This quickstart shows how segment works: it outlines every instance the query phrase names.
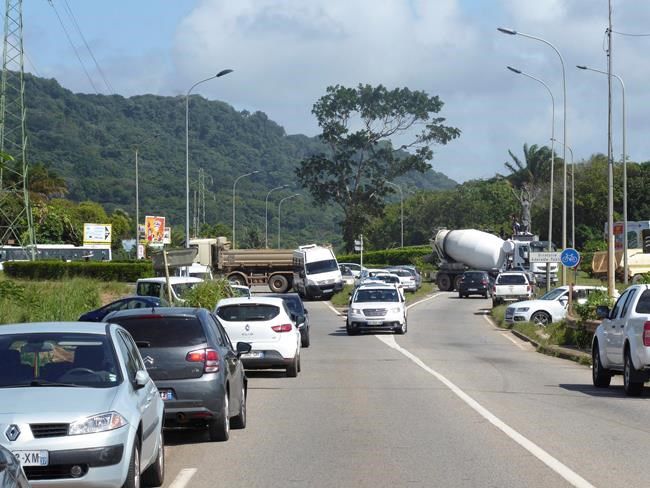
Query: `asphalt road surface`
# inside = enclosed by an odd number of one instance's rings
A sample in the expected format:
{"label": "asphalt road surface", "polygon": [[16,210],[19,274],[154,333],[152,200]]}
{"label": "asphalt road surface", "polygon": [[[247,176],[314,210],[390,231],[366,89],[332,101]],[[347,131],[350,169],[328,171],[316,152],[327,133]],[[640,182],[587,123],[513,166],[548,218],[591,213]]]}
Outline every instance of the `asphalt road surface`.
{"label": "asphalt road surface", "polygon": [[229,442],[211,444],[201,432],[174,431],[166,433],[166,484],[170,488],[230,486],[241,487],[553,487],[572,486],[624,487],[648,486],[647,460],[650,443],[650,392],[643,398],[625,398],[619,378],[606,390],[592,388],[590,368],[536,353],[530,345],[493,326],[484,315],[490,301],[482,299],[459,299],[448,293],[440,294],[410,307],[406,336],[380,335],[346,336],[343,319],[323,302],[309,302],[312,346],[302,351],[302,371],[297,378],[287,378],[280,372],[249,372],[248,428],[231,432]]}

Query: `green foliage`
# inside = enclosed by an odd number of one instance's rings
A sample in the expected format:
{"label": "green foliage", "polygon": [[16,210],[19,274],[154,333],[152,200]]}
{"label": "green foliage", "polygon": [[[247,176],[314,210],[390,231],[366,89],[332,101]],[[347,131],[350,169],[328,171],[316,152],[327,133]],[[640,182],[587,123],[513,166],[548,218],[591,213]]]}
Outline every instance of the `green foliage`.
{"label": "green foliage", "polygon": [[234,297],[231,287],[226,279],[220,279],[201,283],[187,291],[183,298],[186,302],[186,306],[205,308],[209,310],[214,310],[218,301],[224,298]]}
{"label": "green foliage", "polygon": [[6,299],[20,301],[24,299],[25,293],[25,286],[10,280],[0,280],[0,300]]}
{"label": "green foliage", "polygon": [[[413,246],[401,248],[364,252],[364,265],[393,265],[416,264],[417,259],[431,255],[433,249],[429,246]],[[339,262],[347,262],[360,263],[360,254],[344,254],[336,257]]]}
{"label": "green foliage", "polygon": [[153,269],[150,261],[117,262],[77,261],[73,262],[53,261],[15,261],[4,263],[4,271],[7,276],[14,278],[36,280],[61,280],[76,277],[82,277],[102,281],[112,281],[133,282],[140,278],[153,276]]}
{"label": "green foliage", "polygon": [[607,294],[607,292],[596,290],[589,295],[586,303],[582,304],[574,304],[574,312],[580,317],[581,321],[593,320],[597,319],[596,312],[596,308],[599,306],[607,306],[611,308],[614,303],[614,299]]}
{"label": "green foliage", "polygon": [[[394,191],[386,182],[413,171],[424,173],[429,167],[428,162],[433,156],[431,144],[445,144],[460,135],[459,129],[442,125],[445,119],[434,115],[442,110],[443,102],[436,96],[430,96],[422,91],[412,91],[407,88],[389,90],[381,85],[375,87],[361,84],[356,88],[347,88],[339,85],[327,87],[327,93],[315,103],[312,110],[322,130],[321,139],[328,147],[329,151],[311,155],[303,159],[296,173],[301,184],[308,189],[317,204],[322,205],[337,204],[343,213],[341,224],[344,243],[348,251],[353,249],[354,240],[364,229],[371,217],[381,217],[383,212],[383,198]],[[390,139],[394,137],[409,138],[400,148],[394,149]],[[410,148],[412,153],[403,151]]]}
{"label": "green foliage", "polygon": [[343,289],[339,292],[333,295],[331,299],[332,305],[336,307],[347,307],[349,302],[349,297],[355,288],[351,285],[344,285]]}

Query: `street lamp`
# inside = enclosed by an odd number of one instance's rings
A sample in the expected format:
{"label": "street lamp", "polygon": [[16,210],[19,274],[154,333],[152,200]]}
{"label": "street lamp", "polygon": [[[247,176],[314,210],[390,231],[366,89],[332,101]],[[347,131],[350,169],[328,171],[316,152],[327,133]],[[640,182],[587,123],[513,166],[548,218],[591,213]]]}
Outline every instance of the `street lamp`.
{"label": "street lamp", "polygon": [[189,249],[190,230],[189,232],[190,224],[190,212],[189,185],[190,187],[189,178],[189,97],[193,89],[200,84],[208,81],[228,74],[234,71],[231,69],[225,69],[210,77],[197,82],[193,85],[190,88],[187,92],[185,98],[186,111],[185,116],[186,142],[186,205],[185,228],[185,247]]}
{"label": "street lamp", "polygon": [[[553,94],[548,85],[544,81],[510,66],[506,68],[515,74],[519,74],[529,78],[539,83],[545,87],[551,97],[552,107],[551,140],[551,156],[550,179],[549,215],[548,245],[547,248],[548,252],[552,251],[553,206],[554,186],[554,144],[555,140],[554,135],[555,106],[555,102]],[[550,291],[550,263],[546,263],[546,288],[547,292]]]}
{"label": "street lamp", "polygon": [[[628,234],[627,223],[628,219],[627,208],[627,174],[626,141],[626,114],[625,91],[625,84],[620,76],[613,73],[610,75],[617,79],[620,83],[622,91],[622,145],[623,179],[623,231],[623,235],[624,282],[627,286],[629,280],[628,267]],[[581,65],[577,65],[577,69],[585,70],[608,75],[607,72]]]}
{"label": "street lamp", "polygon": [[280,200],[278,204],[278,249],[280,249],[281,243],[281,206],[283,202],[289,199],[296,197],[301,196],[300,192],[295,194],[291,195]]}
{"label": "street lamp", "polygon": [[267,193],[265,201],[265,248],[268,248],[268,201],[269,197],[272,192],[277,190],[282,189],[289,187],[289,186],[290,185],[286,184],[273,188]]}
{"label": "street lamp", "polygon": [[250,176],[261,172],[256,170],[257,171],[250,172],[239,176],[235,179],[233,184],[232,199],[232,249],[236,249],[235,233],[236,221],[236,207],[235,203],[236,191],[236,185],[238,181],[242,178]]}
{"label": "street lamp", "polygon": [[386,183],[397,188],[399,191],[400,195],[401,217],[401,245],[400,247],[404,248],[404,207],[403,194],[401,186],[392,182],[388,181],[386,181]]}
{"label": "street lamp", "polygon": [[[571,230],[571,247],[575,248],[575,169],[573,152],[570,146],[566,145],[566,147],[570,154],[571,160],[571,213],[572,217]],[[556,140],[559,144],[564,145],[563,141]]]}
{"label": "street lamp", "polygon": [[[136,227],[135,242],[136,252],[137,252],[139,241],[138,243],[139,233],[139,181],[138,162],[139,146],[135,144],[135,207]],[[140,144],[143,145],[157,138],[158,135],[157,132]]]}
{"label": "street lamp", "polygon": [[[517,35],[542,42],[552,48],[556,53],[560,59],[562,70],[563,92],[563,140],[567,142],[567,131],[566,122],[567,110],[566,85],[565,64],[562,56],[558,49],[551,43],[544,39],[510,29],[502,28],[497,28],[498,31],[510,35]],[[562,248],[566,249],[567,231],[567,176],[566,153],[566,146],[563,146],[563,159],[564,163],[563,174],[563,200],[562,223]],[[566,267],[562,266],[562,285],[566,284]]]}

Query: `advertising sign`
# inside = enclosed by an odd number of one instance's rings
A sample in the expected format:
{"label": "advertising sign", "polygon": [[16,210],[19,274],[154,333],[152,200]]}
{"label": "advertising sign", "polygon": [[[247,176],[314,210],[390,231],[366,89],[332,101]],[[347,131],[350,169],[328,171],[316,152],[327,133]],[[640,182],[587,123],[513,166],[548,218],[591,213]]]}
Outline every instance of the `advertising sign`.
{"label": "advertising sign", "polygon": [[171,227],[165,227],[164,230],[163,244],[167,245],[171,244]]}
{"label": "advertising sign", "polygon": [[111,224],[84,223],[83,245],[100,244],[111,246],[112,228]]}
{"label": "advertising sign", "polygon": [[145,216],[145,236],[146,242],[150,245],[158,245],[162,246],[164,242],[165,217],[155,216]]}

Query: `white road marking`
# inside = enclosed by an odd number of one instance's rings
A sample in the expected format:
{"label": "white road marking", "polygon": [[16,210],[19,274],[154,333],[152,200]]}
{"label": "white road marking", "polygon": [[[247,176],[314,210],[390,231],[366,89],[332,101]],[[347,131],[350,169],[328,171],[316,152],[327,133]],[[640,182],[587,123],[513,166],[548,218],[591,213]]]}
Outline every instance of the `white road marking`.
{"label": "white road marking", "polygon": [[419,358],[397,344],[393,336],[383,336],[375,335],[378,339],[404,355],[421,368],[440,381],[470,407],[534,456],[545,464],[572,485],[578,488],[594,488],[594,486],[550,454],[497,417],[444,376],[428,366]]}
{"label": "white road marking", "polygon": [[169,486],[169,488],[183,488],[186,486],[197,471],[197,468],[187,468],[181,470],[174,480]]}
{"label": "white road marking", "polygon": [[[502,333],[501,335],[510,341],[523,351],[527,350],[525,346],[518,341],[513,338],[509,333]],[[483,317],[490,325],[496,327],[496,325],[490,318],[487,314],[484,314]]]}
{"label": "white road marking", "polygon": [[327,306],[337,315],[341,316],[342,314],[331,305],[331,302],[328,301],[324,302],[326,306]]}
{"label": "white road marking", "polygon": [[419,304],[437,297],[443,294],[441,293],[436,293],[436,294],[429,296],[423,299],[418,301],[411,304],[406,307],[407,309],[408,310],[413,307]]}

